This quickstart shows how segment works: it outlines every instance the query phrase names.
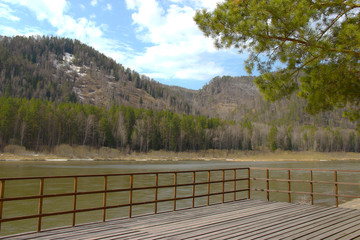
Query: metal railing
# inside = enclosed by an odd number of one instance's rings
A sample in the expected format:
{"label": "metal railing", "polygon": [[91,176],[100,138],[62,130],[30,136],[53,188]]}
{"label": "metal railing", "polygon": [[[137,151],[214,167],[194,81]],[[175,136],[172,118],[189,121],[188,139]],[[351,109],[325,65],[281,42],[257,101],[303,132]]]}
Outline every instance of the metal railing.
{"label": "metal railing", "polygon": [[[281,193],[287,195],[287,200],[290,204],[294,195],[301,195],[310,197],[309,203],[313,205],[314,203],[314,197],[318,196],[333,197],[335,206],[339,207],[339,198],[360,198],[359,191],[347,191],[344,189],[340,193],[341,188],[349,187],[353,188],[357,186],[360,191],[360,171],[356,170],[340,170],[318,169],[298,169],[276,168],[251,168],[251,175],[250,179],[253,187],[256,183],[262,182],[267,187],[259,188],[254,187],[250,191],[257,192],[265,192],[267,201],[271,201],[270,193]],[[339,180],[339,174],[342,177],[352,177],[348,174],[355,174],[357,178],[351,179],[347,181]],[[278,186],[274,187],[270,185],[272,183],[283,183],[282,188]],[[256,171],[261,172],[264,177],[254,177]],[[301,184],[301,188],[295,189],[294,184]],[[315,185],[322,185],[322,187],[315,190]],[[352,192],[358,195],[350,194],[346,194],[346,192]],[[276,175],[272,178],[271,174]]]}
{"label": "metal railing", "polygon": [[[187,206],[182,208],[191,208],[225,202],[239,200],[239,193],[244,192],[246,198],[250,198],[250,168],[232,168],[230,169],[216,169],[189,171],[155,172],[94,175],[60,176],[38,177],[6,178],[0,178],[0,231],[1,229],[1,224],[29,219],[37,219],[36,228],[37,233],[43,229],[43,221],[48,217],[63,215],[72,215],[71,220],[71,226],[78,225],[77,220],[77,215],[85,212],[102,211],[102,221],[108,220],[107,215],[107,211],[111,209],[128,208],[128,212],[127,217],[132,218],[134,214],[133,208],[142,205],[153,205],[153,213],[165,212],[159,210],[158,205],[165,202],[172,205],[170,211],[181,210],[177,205],[180,200],[189,200],[192,202]],[[11,216],[11,211],[7,212],[9,208],[5,205],[21,201],[37,201],[37,212],[33,214],[20,213],[20,215]],[[63,211],[51,210],[44,211],[45,206],[50,198],[56,207],[56,200],[65,197],[70,198],[72,205],[71,209]],[[15,186],[14,182],[21,186],[25,186],[30,182],[33,188],[37,189],[38,193],[18,196],[18,193],[12,196],[6,190]],[[102,202],[100,206],[79,208],[79,196],[88,196],[88,201],[92,201],[93,196],[101,194]],[[72,191],[67,191],[63,189],[55,193],[47,190],[47,186],[51,185],[62,180],[70,182]],[[79,187],[79,181],[83,179],[98,179],[97,185],[93,183],[86,184],[95,186],[89,190],[81,190]],[[122,193],[129,200],[125,203],[120,201],[116,204],[110,204],[109,201],[114,202],[114,196],[110,199],[109,194]],[[134,199],[134,194],[143,191],[144,200]],[[119,183],[121,177],[122,187],[110,187]],[[137,184],[136,180],[145,179],[142,184]],[[206,200],[201,203],[196,200],[201,198]],[[160,196],[160,190],[165,190],[167,191]],[[161,176],[164,181],[159,181]],[[149,201],[149,195],[153,198]],[[217,196],[217,199],[210,199]],[[99,178],[102,183],[99,183]]]}
{"label": "metal railing", "polygon": [[[186,171],[156,172],[90,175],[8,178],[0,178],[0,231],[3,224],[15,224],[24,220],[30,220],[34,222],[31,231],[39,231],[50,228],[43,226],[47,219],[53,217],[70,216],[70,221],[66,225],[73,226],[83,224],[78,221],[81,213],[100,212],[101,216],[95,221],[105,221],[122,217],[129,218],[140,215],[179,210],[245,199],[265,199],[263,195],[258,195],[265,193],[267,201],[279,201],[296,202],[296,196],[302,195],[309,196],[309,203],[314,204],[322,197],[334,199],[334,205],[338,207],[340,198],[360,198],[360,171],[350,170],[300,169],[274,168],[232,168],[228,169],[217,169]],[[32,212],[15,209],[20,201],[27,205],[31,202]],[[95,222],[86,214],[85,223]],[[61,211],[58,205],[68,205],[68,209]],[[121,209],[121,217],[110,211]],[[147,211],[142,210],[138,211],[134,208],[147,206]],[[29,231],[29,229],[16,231],[16,233]],[[91,206],[85,204],[97,203]],[[166,210],[162,204],[166,204]]]}

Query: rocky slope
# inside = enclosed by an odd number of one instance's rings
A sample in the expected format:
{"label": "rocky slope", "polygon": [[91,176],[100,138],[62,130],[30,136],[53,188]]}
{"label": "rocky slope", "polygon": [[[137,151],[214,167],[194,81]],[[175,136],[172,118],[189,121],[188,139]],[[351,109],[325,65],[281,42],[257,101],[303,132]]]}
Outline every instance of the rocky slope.
{"label": "rocky slope", "polygon": [[251,77],[216,77],[200,90],[196,91],[178,87],[164,85],[119,64],[92,48],[75,40],[52,37],[0,37],[0,95],[5,96],[46,99],[57,102],[66,101],[73,101],[101,106],[106,106],[114,104],[157,109],[167,109],[178,113],[215,115],[222,116],[226,115],[239,105],[248,104],[259,95]]}

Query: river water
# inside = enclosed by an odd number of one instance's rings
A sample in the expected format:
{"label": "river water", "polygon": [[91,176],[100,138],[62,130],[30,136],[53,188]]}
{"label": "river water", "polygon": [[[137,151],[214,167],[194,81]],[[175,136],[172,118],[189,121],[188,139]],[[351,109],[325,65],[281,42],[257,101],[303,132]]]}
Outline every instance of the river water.
{"label": "river water", "polygon": [[[360,162],[355,160],[327,161],[297,161],[263,162],[202,161],[72,161],[6,161],[0,162],[0,178],[7,177],[52,176],[98,174],[170,171],[216,169],[250,167],[313,169],[354,170],[360,170]],[[23,201],[19,201],[13,205],[4,202],[3,218],[17,216],[23,214],[37,214],[38,199]],[[5,190],[5,197],[13,197],[39,194],[39,182],[30,182],[24,183],[20,182],[15,185],[7,184]],[[2,223],[0,236],[10,234],[36,230],[37,219],[30,219],[16,222]],[[56,198],[56,202],[51,198],[44,202],[44,212],[67,211],[72,209],[73,196]],[[77,209],[85,208],[98,207],[103,203],[103,194],[78,196]],[[73,182],[59,179],[56,183],[46,182],[45,194],[64,192],[72,192]],[[62,216],[46,217],[43,224],[44,229],[71,224],[71,214]],[[91,179],[79,180],[79,191],[101,190],[103,186],[103,178],[97,180]],[[102,211],[96,211],[77,214],[76,224],[92,221],[101,221]],[[117,193],[108,196],[108,205],[125,204],[129,201],[129,195]],[[125,209],[111,209],[107,211],[107,219],[126,217],[129,211]],[[142,192],[133,196],[136,201],[152,201],[154,197],[154,190]],[[341,186],[340,194],[360,195],[360,186]],[[360,173],[350,173],[339,177],[339,181],[348,182],[348,181],[360,183]],[[319,196],[314,199],[315,204],[330,206],[335,204],[334,197],[325,197]],[[326,184],[314,184],[315,191],[334,194],[334,186]],[[109,188],[113,187],[128,188],[130,179],[114,179],[114,183],[109,182]],[[150,206],[139,206],[133,209],[135,215],[153,212],[154,204]],[[309,204],[309,196],[292,195],[291,202]],[[300,184],[292,183],[291,189],[299,191],[309,192],[309,184]],[[271,193],[270,201],[287,201],[287,194]],[[136,179],[137,186],[146,186],[149,182],[153,183],[153,176]],[[275,189],[282,189],[287,190],[287,183],[270,182],[270,188]],[[266,194],[262,192],[251,192],[251,198],[266,200]],[[167,202],[159,206],[159,211],[171,210],[173,203]],[[292,179],[309,179],[308,172],[292,175]],[[158,194],[171,199],[174,190],[170,189]],[[270,174],[270,178],[286,178],[283,173],[279,173],[275,171]],[[257,183],[253,181],[250,188],[265,188],[265,182]],[[251,176],[265,178],[264,171],[253,171]],[[173,175],[158,180],[172,185]],[[331,171],[328,176],[322,176],[320,180],[333,181],[333,175]],[[178,208],[189,207],[189,201],[183,201],[178,203]],[[179,182],[191,179],[192,175],[179,176]],[[179,190],[178,196],[191,192],[191,188]],[[205,199],[196,199],[196,205],[205,205]],[[196,188],[197,194],[206,193],[205,189]],[[222,196],[214,196],[211,201],[216,202]],[[199,181],[206,180],[206,176],[199,175]],[[237,195],[238,199],[246,197],[246,193]],[[225,200],[231,200],[233,194],[228,195]],[[352,199],[340,199],[341,203]],[[215,190],[222,187],[213,185]],[[314,175],[315,180],[321,176]]]}
{"label": "river water", "polygon": [[37,176],[75,175],[86,174],[98,174],[121,173],[156,171],[198,170],[203,169],[229,168],[236,167],[244,167],[295,168],[330,169],[337,169],[360,170],[360,161],[353,160],[329,161],[289,161],[265,162],[261,161],[243,162],[221,161],[204,161],[199,161],[4,161],[0,162],[0,177],[14,177]]}

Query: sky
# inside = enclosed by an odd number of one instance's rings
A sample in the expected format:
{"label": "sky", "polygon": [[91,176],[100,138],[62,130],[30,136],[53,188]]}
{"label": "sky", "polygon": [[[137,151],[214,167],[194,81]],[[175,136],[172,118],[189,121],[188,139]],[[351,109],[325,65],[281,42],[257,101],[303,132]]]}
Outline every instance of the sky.
{"label": "sky", "polygon": [[238,76],[247,75],[244,66],[244,60],[248,57],[243,54],[239,54],[235,49],[218,50],[214,46],[213,40],[204,36],[193,20],[196,10],[203,9],[213,10],[221,0],[0,0],[0,35],[9,36],[23,35],[27,36],[36,35],[49,35],[77,39],[112,58],[119,63],[164,84],[179,86],[192,89],[199,89],[214,77],[223,75]]}

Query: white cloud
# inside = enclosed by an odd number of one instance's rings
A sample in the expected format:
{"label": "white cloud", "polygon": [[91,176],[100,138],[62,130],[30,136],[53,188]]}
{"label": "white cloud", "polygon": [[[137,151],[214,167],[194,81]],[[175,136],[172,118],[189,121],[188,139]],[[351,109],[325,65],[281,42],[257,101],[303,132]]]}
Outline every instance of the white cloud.
{"label": "white cloud", "polygon": [[214,10],[216,7],[218,2],[219,3],[224,2],[224,0],[200,0],[198,1],[193,1],[196,3],[196,7],[199,8],[204,8],[210,10]]}
{"label": "white cloud", "polygon": [[137,38],[145,42],[150,43],[154,46],[149,47],[140,55],[131,60],[131,66],[142,72],[148,72],[148,75],[161,77],[166,79],[188,79],[205,81],[216,75],[222,74],[223,68],[203,57],[217,51],[214,46],[212,40],[204,37],[202,33],[198,28],[193,19],[196,8],[213,6],[216,1],[210,1],[206,0],[199,2],[195,5],[183,5],[187,1],[176,0],[172,0],[173,3],[166,10],[157,0],[149,0],[145,1],[137,0],[126,0],[127,8],[133,10],[132,19],[137,28]]}
{"label": "white cloud", "polygon": [[18,21],[21,19],[17,16],[13,15],[14,11],[7,5],[2,3],[0,3],[0,17],[3,18],[13,21]]}
{"label": "white cloud", "polygon": [[80,7],[83,11],[84,10],[86,9],[85,5],[81,4],[80,3]]}
{"label": "white cloud", "polygon": [[112,5],[108,3],[107,5],[106,3],[106,10],[107,10],[111,11],[112,9]]}
{"label": "white cloud", "polygon": [[53,27],[57,29],[57,35],[64,36],[72,38],[76,38],[82,41],[87,41],[88,39],[97,38],[101,37],[103,33],[101,28],[97,26],[95,22],[82,18],[75,19],[69,15],[65,14],[69,7],[69,3],[64,0],[51,1],[41,0],[13,0],[12,3],[19,4],[31,10],[36,16],[39,21],[48,21]]}
{"label": "white cloud", "polygon": [[1,33],[0,35],[9,36],[13,36],[20,35],[20,34],[18,30],[7,26],[1,25],[0,26],[0,33]]}
{"label": "white cloud", "polygon": [[66,11],[69,6],[68,2],[64,0],[51,1],[41,0],[3,0],[3,1],[19,5],[26,7],[36,14],[36,18],[40,21],[47,20],[54,26],[58,25],[61,21],[63,18],[64,11]]}
{"label": "white cloud", "polygon": [[216,7],[218,2],[219,3],[226,1],[224,0],[199,0],[193,1],[195,0],[169,0],[170,2],[187,6],[192,6],[193,8],[200,9],[204,8],[210,10],[214,10]]}
{"label": "white cloud", "polygon": [[15,36],[19,35],[28,36],[41,36],[44,34],[40,30],[36,28],[32,28],[16,29],[8,26],[0,25],[0,35],[7,36]]}
{"label": "white cloud", "polygon": [[152,72],[148,73],[144,72],[143,74],[153,79],[166,79],[168,77],[167,74],[166,74],[162,72]]}
{"label": "white cloud", "polygon": [[134,10],[135,10],[135,8],[137,4],[138,1],[136,0],[125,0],[126,5],[127,9]]}
{"label": "white cloud", "polygon": [[92,21],[85,18],[80,18],[76,20],[66,15],[65,15],[62,20],[61,25],[61,29],[59,26],[57,32],[59,35],[66,36],[70,36],[79,39],[83,41],[88,38],[98,38],[102,36],[103,34],[102,30],[98,27],[96,26],[95,22]]}
{"label": "white cloud", "polygon": [[96,6],[98,2],[97,0],[92,0],[90,4],[93,6]]}

